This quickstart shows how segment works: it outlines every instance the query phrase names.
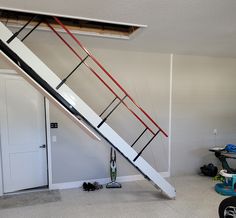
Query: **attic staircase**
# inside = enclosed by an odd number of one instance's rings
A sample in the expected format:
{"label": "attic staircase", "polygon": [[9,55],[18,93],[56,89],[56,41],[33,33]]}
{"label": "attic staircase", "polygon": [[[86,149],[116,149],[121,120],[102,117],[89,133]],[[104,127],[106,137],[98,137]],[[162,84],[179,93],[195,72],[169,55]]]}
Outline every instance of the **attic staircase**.
{"label": "attic staircase", "polygon": [[[47,19],[43,19],[39,22],[45,22],[48,26],[59,38],[74,54],[79,60],[78,65],[62,80],[43,63],[29,48],[24,45],[23,41],[40,23],[30,30],[22,40],[17,37],[20,32],[31,22],[33,18],[26,23],[20,30],[13,34],[4,24],[0,22],[0,39],[1,57],[10,63],[14,69],[51,101],[55,104],[68,116],[92,137],[99,140],[103,138],[118,151],[157,188],[161,189],[164,194],[171,199],[175,198],[176,194],[175,189],[154,169],[145,161],[141,155],[142,153],[158,134],[162,134],[168,137],[164,131],[131,97],[124,89],[106,70],[67,28],[57,17],[52,17],[55,21],[82,50],[86,54],[83,58],[77,51],[51,24],[47,22]],[[113,100],[104,110],[99,116],[77,95],[65,84],[67,80],[81,65],[85,65],[95,77],[97,77],[114,96]],[[109,117],[120,104],[123,104],[126,108],[144,127],[143,131],[131,145],[122,139],[106,122]],[[147,132],[153,136],[151,138],[138,153],[132,148],[142,137]],[[88,59],[93,62],[93,66],[96,66],[110,80],[109,84],[88,63]],[[130,103],[143,115],[139,116],[136,111],[129,106]],[[119,94],[110,86],[111,81],[114,86],[120,90]],[[151,125],[144,121],[143,117],[147,119]],[[129,105],[127,102],[129,99]]]}

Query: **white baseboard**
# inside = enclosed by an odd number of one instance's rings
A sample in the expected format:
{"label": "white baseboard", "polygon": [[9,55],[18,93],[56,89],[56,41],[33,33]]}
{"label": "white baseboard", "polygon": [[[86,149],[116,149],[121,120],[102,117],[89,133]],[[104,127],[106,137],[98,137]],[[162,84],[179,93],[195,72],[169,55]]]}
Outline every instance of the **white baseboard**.
{"label": "white baseboard", "polygon": [[[101,178],[99,179],[95,179],[85,180],[77,181],[73,182],[59,183],[52,184],[50,188],[51,190],[56,189],[64,189],[77,188],[82,186],[84,182],[90,182],[92,183],[96,181],[98,183],[103,185],[108,183],[109,181],[110,183],[110,178]],[[132,175],[130,176],[125,176],[117,177],[117,182],[129,182],[134,181],[145,180],[145,178],[141,175]],[[165,178],[170,176],[170,173],[168,172],[161,172],[160,175]]]}

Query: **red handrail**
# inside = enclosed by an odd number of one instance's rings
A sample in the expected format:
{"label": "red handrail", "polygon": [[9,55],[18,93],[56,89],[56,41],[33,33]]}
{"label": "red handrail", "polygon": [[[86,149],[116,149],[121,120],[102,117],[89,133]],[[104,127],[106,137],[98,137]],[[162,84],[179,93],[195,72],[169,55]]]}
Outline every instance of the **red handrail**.
{"label": "red handrail", "polygon": [[[131,97],[125,90],[106,70],[96,59],[80,42],[65,26],[57,17],[53,17],[58,24],[72,37],[75,41],[100,68],[116,85],[120,88],[123,92],[133,103],[150,121],[167,137],[168,137],[167,133],[148,115]],[[67,43],[63,37],[59,35],[55,29],[48,23],[47,24],[50,28],[73,52],[82,62],[82,59],[74,49]],[[107,88],[120,100],[122,99],[114,92],[112,88],[110,88],[107,84],[86,62],[83,63],[94,73],[96,77],[98,77]],[[153,134],[155,134],[145,123],[141,118],[122,101],[122,102],[129,111]]]}

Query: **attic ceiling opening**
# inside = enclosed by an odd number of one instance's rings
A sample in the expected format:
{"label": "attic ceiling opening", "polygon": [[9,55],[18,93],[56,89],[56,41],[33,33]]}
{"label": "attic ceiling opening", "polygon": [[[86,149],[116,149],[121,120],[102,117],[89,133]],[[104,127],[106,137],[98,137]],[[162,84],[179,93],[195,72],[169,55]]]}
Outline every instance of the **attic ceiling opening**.
{"label": "attic ceiling opening", "polygon": [[[41,13],[32,12],[26,11],[20,11],[1,9],[0,7],[0,21],[9,27],[18,27],[16,28],[22,27],[28,20],[32,19],[31,24],[27,27],[32,29],[41,20],[45,20],[57,30],[57,31],[64,32],[64,31],[55,21],[52,16],[58,16],[65,26],[66,26],[70,29],[72,33],[77,34],[97,36],[104,37],[114,38],[129,39],[131,35],[141,28],[147,26],[143,25],[133,24],[103,21],[99,20],[90,19],[73,17],[57,15],[52,15]],[[48,26],[43,22],[36,28],[42,30],[50,30]]]}

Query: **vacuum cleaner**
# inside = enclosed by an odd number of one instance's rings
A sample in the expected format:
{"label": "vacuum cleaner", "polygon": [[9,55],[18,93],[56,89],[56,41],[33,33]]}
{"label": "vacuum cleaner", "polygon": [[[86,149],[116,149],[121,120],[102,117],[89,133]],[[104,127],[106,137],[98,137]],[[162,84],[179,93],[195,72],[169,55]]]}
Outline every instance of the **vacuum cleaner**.
{"label": "vacuum cleaner", "polygon": [[106,188],[120,188],[123,186],[120,183],[116,182],[117,172],[116,157],[116,152],[111,146],[110,155],[110,172],[111,182],[109,182],[106,186]]}

